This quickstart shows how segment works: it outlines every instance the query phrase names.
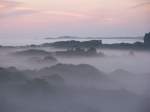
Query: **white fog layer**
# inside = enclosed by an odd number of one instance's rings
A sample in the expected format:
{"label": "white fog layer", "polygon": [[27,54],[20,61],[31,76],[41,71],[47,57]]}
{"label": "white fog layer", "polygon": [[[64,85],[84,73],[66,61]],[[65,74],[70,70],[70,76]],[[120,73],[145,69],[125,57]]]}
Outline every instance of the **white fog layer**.
{"label": "white fog layer", "polygon": [[83,56],[65,55],[63,54],[65,49],[56,48],[50,47],[1,47],[0,50],[0,112],[150,112],[150,107],[149,109],[150,101],[150,58],[150,51],[130,50],[101,49],[98,49],[98,55]]}

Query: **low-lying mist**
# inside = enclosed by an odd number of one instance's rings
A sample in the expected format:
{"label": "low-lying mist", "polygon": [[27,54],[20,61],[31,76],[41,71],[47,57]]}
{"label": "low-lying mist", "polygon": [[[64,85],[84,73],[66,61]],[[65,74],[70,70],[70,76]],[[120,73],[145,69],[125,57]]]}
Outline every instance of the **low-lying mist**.
{"label": "low-lying mist", "polygon": [[149,89],[150,82],[150,68],[149,70],[150,62],[149,58],[150,56],[150,52],[146,51],[122,50],[98,49],[98,54],[103,54],[103,56],[99,55],[94,56],[94,55],[87,56],[83,55],[73,56],[75,55],[66,55],[65,49],[60,49],[48,47],[15,47],[11,48],[0,48],[0,112],[150,112],[150,87]]}

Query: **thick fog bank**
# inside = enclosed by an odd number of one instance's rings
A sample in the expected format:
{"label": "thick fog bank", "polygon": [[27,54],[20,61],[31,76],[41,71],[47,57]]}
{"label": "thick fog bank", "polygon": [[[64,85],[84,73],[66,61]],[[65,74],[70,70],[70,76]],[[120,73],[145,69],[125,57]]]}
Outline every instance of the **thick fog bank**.
{"label": "thick fog bank", "polygon": [[0,48],[0,112],[150,112],[149,104],[150,106],[150,72],[149,68],[150,64],[150,59],[149,61],[150,54],[149,52],[141,51],[119,50],[108,50],[110,49],[102,50],[102,49],[97,52],[105,55],[104,56],[86,55],[75,55],[71,56],[61,55],[57,55],[56,51],[66,53],[66,49],[60,49],[45,47],[15,47],[13,48]]}
{"label": "thick fog bank", "polygon": [[38,47],[34,48],[30,47],[21,48],[17,47],[18,48],[0,48],[0,66],[4,67],[15,66],[18,68],[23,69],[39,69],[44,67],[48,67],[54,65],[58,63],[79,64],[89,64],[94,66],[100,70],[102,70],[109,73],[117,69],[124,69],[131,72],[139,74],[144,73],[148,73],[150,72],[149,68],[150,64],[149,56],[150,58],[150,52],[143,51],[125,50],[116,50],[102,49],[98,50],[98,54],[100,52],[105,55],[103,57],[99,56],[69,56],[71,57],[66,56],[62,56],[56,55],[56,52],[61,51],[65,51],[65,49],[59,49],[48,47]]}
{"label": "thick fog bank", "polygon": [[149,68],[150,64],[150,58],[149,60],[150,54],[150,52],[143,51],[139,51],[121,50],[111,50],[107,49],[109,50],[100,50],[100,52],[104,53],[105,56],[103,57],[83,57],[79,58],[73,57],[72,58],[58,57],[58,60],[63,63],[67,63],[78,64],[84,63],[92,65],[99,69],[109,73],[117,69],[124,69],[131,72],[138,74],[148,73],[150,72]]}

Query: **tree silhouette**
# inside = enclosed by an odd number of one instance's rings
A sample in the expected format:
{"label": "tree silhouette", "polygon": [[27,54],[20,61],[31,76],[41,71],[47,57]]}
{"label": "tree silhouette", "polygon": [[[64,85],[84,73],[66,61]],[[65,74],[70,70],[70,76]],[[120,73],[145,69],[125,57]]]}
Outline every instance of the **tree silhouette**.
{"label": "tree silhouette", "polygon": [[144,37],[144,43],[146,46],[150,46],[150,32],[148,33],[146,33]]}

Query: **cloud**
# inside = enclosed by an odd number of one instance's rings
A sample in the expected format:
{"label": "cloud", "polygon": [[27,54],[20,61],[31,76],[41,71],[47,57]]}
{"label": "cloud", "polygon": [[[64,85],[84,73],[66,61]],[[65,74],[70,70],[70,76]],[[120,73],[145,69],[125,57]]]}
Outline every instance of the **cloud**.
{"label": "cloud", "polygon": [[27,15],[36,13],[41,14],[45,14],[53,16],[63,16],[72,17],[81,18],[85,18],[88,16],[86,15],[74,12],[60,11],[50,10],[46,10],[44,11],[31,8],[26,6],[27,5],[21,2],[12,1],[0,0],[0,18],[12,17],[17,16]]}
{"label": "cloud", "polygon": [[150,5],[150,1],[145,1],[140,3],[135,5],[136,6],[130,7],[134,9],[136,8],[145,7]]}
{"label": "cloud", "polygon": [[72,12],[58,11],[43,11],[42,13],[53,15],[67,16],[74,17],[78,17],[82,18],[89,17],[87,15],[79,13]]}
{"label": "cloud", "polygon": [[19,2],[12,1],[0,0],[0,12],[8,10],[16,7],[22,4]]}
{"label": "cloud", "polygon": [[21,2],[12,1],[0,0],[0,18],[5,17],[15,16],[24,15],[35,13],[36,11],[30,8],[26,7],[25,8],[25,4]]}
{"label": "cloud", "polygon": [[29,10],[18,10],[14,11],[11,11],[6,13],[0,14],[0,18],[9,17],[17,16],[26,15],[32,14],[36,12],[37,11]]}

